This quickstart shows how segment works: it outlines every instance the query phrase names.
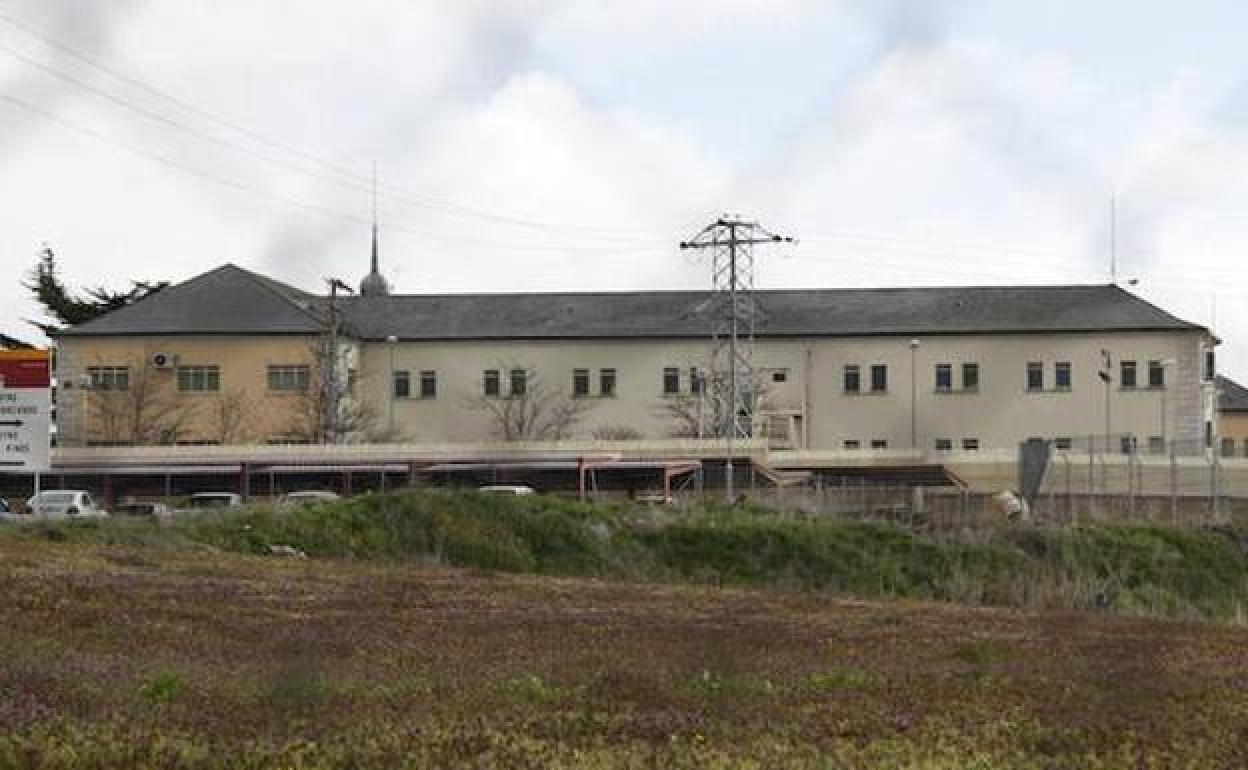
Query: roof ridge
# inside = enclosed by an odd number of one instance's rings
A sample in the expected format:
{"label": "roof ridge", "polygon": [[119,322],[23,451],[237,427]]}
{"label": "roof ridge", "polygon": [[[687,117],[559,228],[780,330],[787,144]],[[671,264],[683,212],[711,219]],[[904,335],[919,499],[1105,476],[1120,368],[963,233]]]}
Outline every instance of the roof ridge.
{"label": "roof ridge", "polygon": [[[323,319],[285,292],[287,288],[298,291],[311,299],[319,299],[318,295],[313,295],[255,272],[232,263],[227,263],[221,267],[231,267],[245,275],[252,282],[280,298],[319,324],[325,323]],[[279,291],[278,286],[284,287]]]}

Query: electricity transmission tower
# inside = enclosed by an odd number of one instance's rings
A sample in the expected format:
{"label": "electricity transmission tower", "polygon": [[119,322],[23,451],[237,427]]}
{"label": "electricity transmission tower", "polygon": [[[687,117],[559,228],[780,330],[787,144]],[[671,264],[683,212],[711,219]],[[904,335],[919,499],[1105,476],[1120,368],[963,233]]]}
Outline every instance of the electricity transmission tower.
{"label": "electricity transmission tower", "polygon": [[680,249],[709,249],[712,257],[712,295],[706,307],[711,320],[712,348],[704,387],[712,400],[712,435],[729,440],[725,487],[729,501],[733,499],[732,458],[735,440],[752,436],[755,409],[758,397],[758,383],[752,363],[752,352],[757,311],[754,296],[754,245],[793,242],[791,237],[774,234],[756,223],[734,218],[721,217],[704,228],[691,239],[680,243]]}

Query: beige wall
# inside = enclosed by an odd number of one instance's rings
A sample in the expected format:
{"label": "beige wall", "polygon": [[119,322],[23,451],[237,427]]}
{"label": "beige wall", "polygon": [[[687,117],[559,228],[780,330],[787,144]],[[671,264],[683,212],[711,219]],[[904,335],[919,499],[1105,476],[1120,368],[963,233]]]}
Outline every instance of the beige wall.
{"label": "beige wall", "polygon": [[[956,448],[965,439],[977,439],[982,448],[1010,448],[1028,437],[1076,437],[1105,432],[1105,390],[1097,376],[1103,348],[1115,358],[1114,385],[1110,391],[1110,431],[1134,434],[1141,443],[1156,435],[1193,443],[1202,441],[1208,394],[1200,379],[1202,332],[1179,332],[1045,335],[950,335],[921,337],[914,353],[916,443],[929,450],[937,438],[951,438]],[[601,340],[597,341],[371,342],[361,346],[362,395],[405,440],[422,442],[471,441],[489,438],[492,423],[480,406],[483,370],[530,366],[545,382],[570,392],[573,368],[591,369],[591,394],[598,393],[598,371],[608,367],[617,370],[617,397],[590,397],[591,405],[573,436],[587,436],[602,426],[631,426],[649,438],[668,435],[673,423],[662,414],[662,369],[673,365],[682,369],[682,390],[688,391],[688,367],[704,364],[709,345],[703,340]],[[769,407],[800,414],[805,435],[796,441],[812,448],[840,448],[845,440],[858,440],[866,448],[874,438],[886,441],[889,449],[911,446],[911,337],[828,338],[758,341],[755,350],[755,366],[787,370],[788,382],[770,387]],[[1069,392],[1026,392],[1025,367],[1030,360],[1044,363],[1046,387],[1052,388],[1056,361],[1071,361],[1074,385]],[[437,398],[392,400],[388,386],[391,369],[410,371],[413,396],[419,393],[419,371],[437,371]],[[1147,361],[1172,359],[1165,390],[1147,389]],[[1131,391],[1118,388],[1118,360],[1136,359],[1140,387]],[[842,393],[842,370],[847,363],[861,366],[863,394]],[[934,391],[934,367],[939,362],[954,365],[954,393]],[[980,383],[976,392],[959,392],[962,362],[978,362]],[[888,391],[880,394],[869,393],[871,364],[888,366]]]}
{"label": "beige wall", "polygon": [[[188,414],[177,434],[177,440],[184,442],[219,440],[221,429],[220,407],[223,399],[235,404],[244,412],[235,443],[253,443],[276,439],[289,432],[301,398],[298,394],[270,392],[267,385],[267,366],[314,364],[315,337],[273,335],[244,337],[212,336],[65,338],[59,341],[57,359],[59,441],[64,447],[118,439],[116,420],[106,416],[125,404],[105,399],[127,399],[134,404],[141,377],[150,377],[156,412],[171,409]],[[173,355],[178,365],[220,365],[220,392],[178,392],[176,369],[156,370],[150,363],[151,354],[159,351]],[[129,366],[132,394],[92,392],[80,387],[89,366]]]}
{"label": "beige wall", "polygon": [[[1218,427],[1219,441],[1229,440],[1233,443],[1233,457],[1248,457],[1248,412],[1224,412],[1219,415]],[[1218,450],[1222,451],[1221,445]]]}

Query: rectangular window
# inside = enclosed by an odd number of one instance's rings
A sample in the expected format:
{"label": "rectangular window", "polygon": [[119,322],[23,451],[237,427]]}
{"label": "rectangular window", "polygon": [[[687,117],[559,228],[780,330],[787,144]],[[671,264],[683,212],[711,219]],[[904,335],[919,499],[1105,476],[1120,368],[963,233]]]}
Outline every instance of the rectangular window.
{"label": "rectangular window", "polygon": [[883,439],[873,439],[871,442],[871,449],[887,449],[888,445],[887,440]]}
{"label": "rectangular window", "polygon": [[358,382],[358,371],[354,368],[349,368],[347,372],[347,392],[352,395],[355,394]]}
{"label": "rectangular window", "polygon": [[860,367],[857,365],[844,365],[843,388],[846,393],[856,393],[860,392]]}
{"label": "rectangular window", "polygon": [[573,374],[573,397],[585,397],[589,396],[590,388],[590,375],[588,369],[574,369]]}
{"label": "rectangular window", "polygon": [[1248,457],[1248,438],[1246,438],[1243,443],[1243,452],[1245,457]]}
{"label": "rectangular window", "polygon": [[1136,438],[1133,436],[1120,436],[1120,452],[1125,455],[1135,454],[1136,446]]}
{"label": "rectangular window", "polygon": [[128,390],[129,384],[129,367],[115,366],[88,367],[88,373],[90,388],[96,390]]}
{"label": "rectangular window", "polygon": [[1154,360],[1148,362],[1148,384],[1150,388],[1165,388],[1165,368],[1162,362]]}
{"label": "rectangular window", "polygon": [[615,368],[605,368],[600,370],[600,395],[606,397],[614,397],[616,393],[616,387],[617,383],[616,372]]}
{"label": "rectangular window", "polygon": [[680,390],[680,376],[679,369],[675,367],[668,367],[663,369],[662,386],[664,395],[672,395],[679,394]]}
{"label": "rectangular window", "polygon": [[772,371],[771,379],[773,383],[783,383],[787,382],[788,374],[788,369],[778,369]]}
{"label": "rectangular window", "polygon": [[1149,453],[1155,455],[1165,454],[1165,439],[1160,436],[1151,436],[1148,440]]}
{"label": "rectangular window", "polygon": [[848,439],[843,441],[843,449],[850,450],[856,450],[860,448],[860,441],[855,439]]}
{"label": "rectangular window", "polygon": [[404,399],[409,398],[411,394],[410,381],[410,372],[405,370],[395,370],[392,376],[392,393],[394,398]]}
{"label": "rectangular window", "polygon": [[948,451],[952,450],[953,446],[952,440],[948,438],[937,438],[934,442],[934,447],[936,451]]}
{"label": "rectangular window", "polygon": [[871,366],[871,388],[872,392],[883,392],[887,390],[887,366],[880,364]]}
{"label": "rectangular window", "polygon": [[309,367],[305,365],[272,365],[267,367],[267,380],[268,390],[279,392],[302,392],[307,390],[309,386]]}
{"label": "rectangular window", "polygon": [[964,438],[962,441],[962,449],[965,451],[975,451],[979,450],[979,440],[976,438]]}
{"label": "rectangular window", "polygon": [[1054,439],[1054,448],[1060,450],[1070,450],[1072,446],[1072,439],[1069,437],[1058,437]]}
{"label": "rectangular window", "polygon": [[1226,457],[1233,457],[1235,453],[1235,440],[1231,438],[1224,438],[1221,442],[1221,456]]}
{"label": "rectangular window", "polygon": [[941,392],[948,392],[952,390],[952,368],[951,364],[945,363],[935,364],[935,390]]}
{"label": "rectangular window", "polygon": [[500,394],[500,374],[499,370],[490,369],[483,372],[483,395],[487,397],[498,397]]}
{"label": "rectangular window", "polygon": [[689,371],[690,381],[690,392],[695,395],[701,394],[704,389],[704,378],[697,368],[693,367]]}
{"label": "rectangular window", "polygon": [[1120,387],[1124,389],[1133,389],[1137,387],[1137,366],[1135,361],[1131,360],[1124,360],[1120,362]]}
{"label": "rectangular window", "polygon": [[524,369],[514,369],[510,371],[510,394],[512,397],[525,395],[527,388],[527,371]]}
{"label": "rectangular window", "polygon": [[1071,389],[1072,385],[1072,370],[1070,362],[1057,362],[1055,365],[1055,386],[1057,390],[1067,391]]}
{"label": "rectangular window", "polygon": [[437,395],[437,376],[436,371],[430,370],[422,370],[420,373],[420,398],[425,399],[435,399]]}
{"label": "rectangular window", "polygon": [[1026,386],[1027,390],[1031,390],[1038,391],[1043,389],[1044,385],[1044,370],[1043,363],[1039,362],[1028,362],[1026,366]]}
{"label": "rectangular window", "polygon": [[179,391],[188,392],[215,392],[220,390],[220,367],[216,365],[205,365],[201,366],[179,366],[177,370],[178,387]]}
{"label": "rectangular window", "polygon": [[1215,352],[1212,350],[1206,350],[1204,356],[1204,381],[1211,381],[1215,379],[1216,368],[1215,367]]}
{"label": "rectangular window", "polygon": [[977,390],[979,386],[979,368],[977,363],[972,362],[962,363],[962,389],[972,391]]}

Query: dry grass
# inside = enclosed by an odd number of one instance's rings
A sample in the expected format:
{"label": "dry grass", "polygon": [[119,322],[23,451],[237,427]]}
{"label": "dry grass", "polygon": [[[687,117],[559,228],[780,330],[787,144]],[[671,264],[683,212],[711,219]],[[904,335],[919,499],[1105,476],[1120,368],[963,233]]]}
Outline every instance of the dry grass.
{"label": "dry grass", "polygon": [[6,539],[0,550],[0,767],[538,767],[1231,768],[1248,766],[1248,634],[1237,628],[1069,612],[1042,614],[908,602],[884,603],[835,600],[820,595],[492,574],[327,560],[300,562],[224,554]]}

